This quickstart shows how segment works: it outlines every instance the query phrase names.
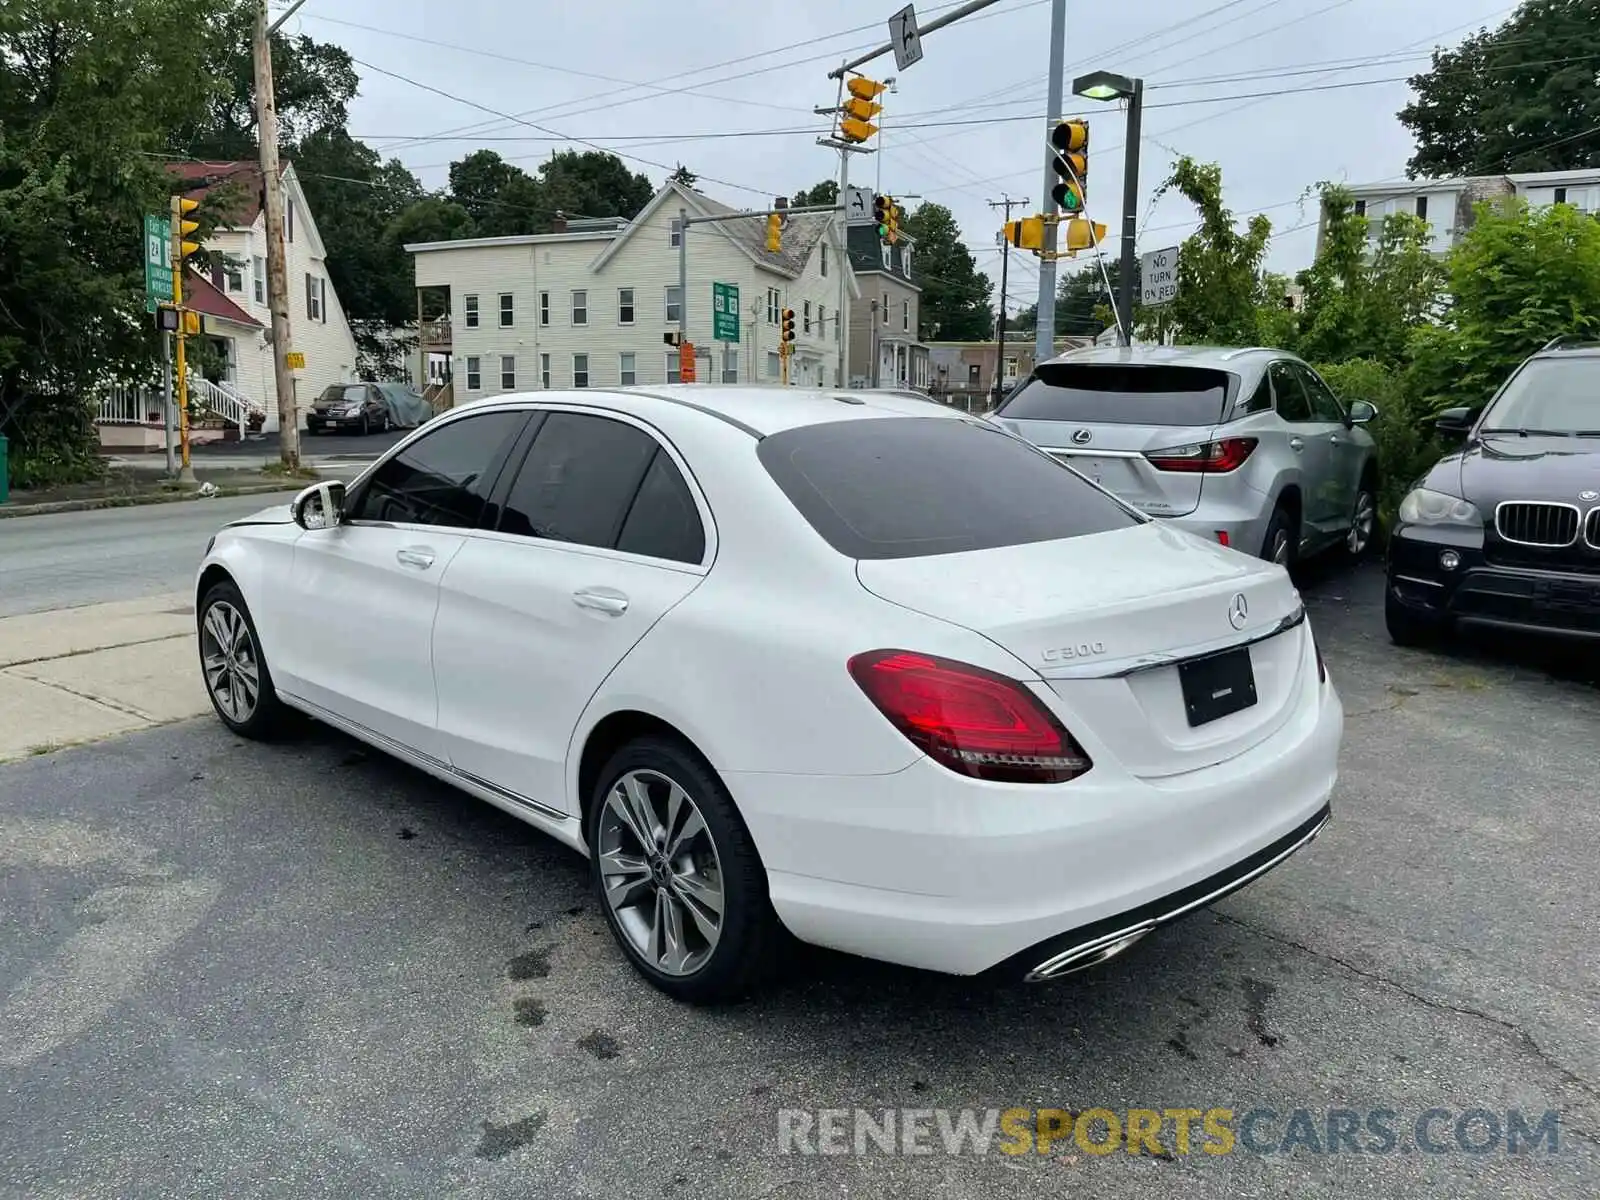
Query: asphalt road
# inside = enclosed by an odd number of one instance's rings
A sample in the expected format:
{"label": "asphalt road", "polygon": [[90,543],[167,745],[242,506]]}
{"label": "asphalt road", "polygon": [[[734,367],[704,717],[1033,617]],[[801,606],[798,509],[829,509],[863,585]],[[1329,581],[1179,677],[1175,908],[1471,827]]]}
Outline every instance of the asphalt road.
{"label": "asphalt road", "polygon": [[[6,1196],[716,1197],[1242,1197],[1591,1197],[1600,1193],[1600,816],[1592,797],[1600,705],[1591,664],[1515,646],[1491,656],[1394,651],[1382,634],[1375,570],[1306,582],[1316,632],[1350,715],[1335,821],[1320,840],[1270,876],[1088,975],[1042,987],[978,985],[804,951],[781,986],[738,1007],[710,1012],[675,1006],[635,979],[606,934],[579,859],[508,818],[324,729],[286,747],[242,743],[209,719],[0,767],[0,1188]],[[1297,1130],[1325,1146],[1328,1108],[1393,1111],[1393,1153],[1288,1152],[1179,1153],[1169,1131],[1161,1152],[1089,1154],[1069,1140],[1048,1155],[851,1155],[779,1153],[781,1110],[962,1107],[1189,1108],[1272,1109],[1250,1140],[1271,1149]],[[1455,1113],[1559,1113],[1557,1151],[1465,1153],[1456,1145]],[[1414,1122],[1433,1107],[1451,1114],[1429,1127],[1443,1154],[1418,1149]],[[1488,1139],[1482,1115],[1464,1127],[1473,1145]]]}
{"label": "asphalt road", "polygon": [[[357,456],[376,458],[407,435],[411,431],[399,430],[362,436],[357,432],[324,434],[311,434],[302,429],[300,433],[300,449],[302,457],[315,455],[332,457]],[[279,436],[274,432],[238,441],[210,443],[203,448],[207,458],[275,459],[279,453]]]}
{"label": "asphalt road", "polygon": [[222,524],[292,498],[294,490],[277,493],[23,517],[0,520],[0,617],[180,591],[190,586],[208,539]]}

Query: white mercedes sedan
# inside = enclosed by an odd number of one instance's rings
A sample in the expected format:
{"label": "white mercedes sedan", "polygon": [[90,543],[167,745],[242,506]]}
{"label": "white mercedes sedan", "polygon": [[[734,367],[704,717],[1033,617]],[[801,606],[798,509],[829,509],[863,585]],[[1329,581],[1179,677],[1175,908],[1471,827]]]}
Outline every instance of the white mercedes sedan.
{"label": "white mercedes sedan", "polygon": [[1285,569],[1155,522],[998,426],[902,394],[732,386],[672,386],[505,395],[454,409],[408,436],[352,483],[314,484],[289,505],[226,526],[213,538],[197,577],[198,658],[218,717],[239,735],[267,738],[306,713],[514,815],[587,856],[604,914],[625,956],[654,986],[687,1002],[717,1002],[749,990],[773,963],[784,937],[934,971],[1049,980],[1109,959],[1157,928],[1261,876],[1315,837],[1328,820],[1344,715]]}

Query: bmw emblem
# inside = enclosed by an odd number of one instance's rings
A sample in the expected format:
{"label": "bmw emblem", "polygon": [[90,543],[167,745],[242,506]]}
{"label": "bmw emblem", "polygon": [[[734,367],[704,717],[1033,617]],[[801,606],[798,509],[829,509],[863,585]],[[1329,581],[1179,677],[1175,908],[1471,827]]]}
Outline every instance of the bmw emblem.
{"label": "bmw emblem", "polygon": [[1071,435],[1071,439],[1074,444],[1081,445],[1088,444],[1092,439],[1092,431],[1088,429],[1078,429]]}
{"label": "bmw emblem", "polygon": [[1600,500],[1600,491],[1589,489],[1580,492],[1578,497],[1581,501],[1588,502]]}

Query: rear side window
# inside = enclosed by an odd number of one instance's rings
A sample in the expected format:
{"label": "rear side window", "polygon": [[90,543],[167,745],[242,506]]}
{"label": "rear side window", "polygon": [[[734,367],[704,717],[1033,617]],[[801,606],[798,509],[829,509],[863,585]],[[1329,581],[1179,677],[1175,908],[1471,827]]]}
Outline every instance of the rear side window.
{"label": "rear side window", "polygon": [[620,551],[691,564],[700,564],[705,552],[705,535],[698,509],[681,473],[665,450],[657,449],[622,528],[615,548]]}
{"label": "rear side window", "polygon": [[757,456],[793,505],[836,551],[853,559],[892,559],[938,555],[1069,538],[1141,524],[1144,520],[1077,475],[1024,442],[992,426],[957,419],[909,417],[844,421],[801,427],[768,436],[759,443]]}
{"label": "rear side window", "polygon": [[545,420],[523,462],[506,499],[499,526],[501,532],[605,548],[613,548],[634,497],[657,450],[657,442],[642,430],[623,422],[582,414],[555,411]]}
{"label": "rear side window", "polygon": [[1046,363],[1001,405],[996,415],[1015,420],[1051,420],[1093,424],[1128,424],[1162,426],[1210,426],[1219,423],[1238,379],[1229,372],[1197,367],[1100,363]]}

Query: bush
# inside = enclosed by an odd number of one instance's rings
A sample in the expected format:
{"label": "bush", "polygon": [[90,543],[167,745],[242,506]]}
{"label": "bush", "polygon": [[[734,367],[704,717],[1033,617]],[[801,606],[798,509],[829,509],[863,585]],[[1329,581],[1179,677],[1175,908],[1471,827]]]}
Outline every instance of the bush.
{"label": "bush", "polygon": [[1379,517],[1384,529],[1391,527],[1400,501],[1415,482],[1446,451],[1433,432],[1430,404],[1410,392],[1407,375],[1370,359],[1355,359],[1340,363],[1317,365],[1317,370],[1346,405],[1360,399],[1376,405],[1380,416],[1368,427],[1376,442],[1380,477],[1379,496]]}
{"label": "bush", "polygon": [[19,490],[90,481],[100,478],[104,470],[98,434],[89,406],[72,397],[35,395],[24,399],[1,432],[8,437],[9,485]]}

